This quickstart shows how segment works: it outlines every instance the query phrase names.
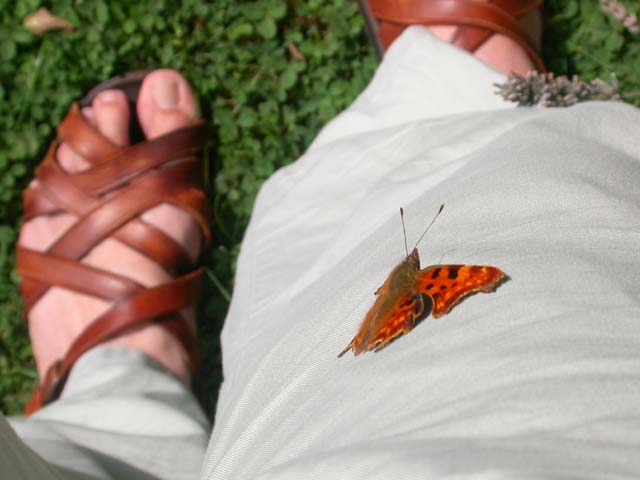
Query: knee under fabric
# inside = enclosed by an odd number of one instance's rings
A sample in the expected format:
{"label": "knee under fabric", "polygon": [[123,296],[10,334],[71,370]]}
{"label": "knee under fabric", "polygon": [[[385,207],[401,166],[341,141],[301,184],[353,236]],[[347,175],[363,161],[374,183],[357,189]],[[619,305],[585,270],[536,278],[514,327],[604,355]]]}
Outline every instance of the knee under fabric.
{"label": "knee under fabric", "polygon": [[[637,437],[640,397],[640,301],[637,291],[640,257],[637,227],[640,216],[640,113],[626,104],[588,103],[565,109],[508,108],[489,100],[474,113],[463,113],[454,91],[448,98],[456,112],[429,112],[429,69],[434,49],[416,50],[429,34],[411,28],[392,47],[371,85],[352,107],[334,121],[300,160],[275,174],[261,190],[240,256],[234,296],[223,334],[224,381],[203,475],[211,479],[458,478],[507,478],[568,476],[605,478],[640,474]],[[423,266],[442,263],[496,265],[510,277],[494,294],[472,296],[439,320],[428,318],[381,352],[335,358],[353,336],[374,301],[374,293],[405,254],[398,209],[403,206],[410,247],[442,203],[447,206],[419,248]],[[474,63],[484,83],[497,74],[462,52],[451,64]],[[399,64],[405,66],[402,91],[381,89],[392,83]],[[459,80],[464,71],[453,67],[442,74]],[[451,53],[444,43],[436,48]]]}

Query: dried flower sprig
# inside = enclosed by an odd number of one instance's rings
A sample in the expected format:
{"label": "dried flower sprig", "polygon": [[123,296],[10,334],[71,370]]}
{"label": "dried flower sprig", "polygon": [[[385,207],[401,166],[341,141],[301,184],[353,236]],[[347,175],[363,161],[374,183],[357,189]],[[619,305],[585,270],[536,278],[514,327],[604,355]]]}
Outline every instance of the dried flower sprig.
{"label": "dried flower sprig", "polygon": [[520,106],[565,107],[579,102],[599,100],[620,101],[617,78],[612,73],[611,85],[599,79],[595,79],[588,83],[579,80],[578,76],[574,76],[570,79],[565,76],[556,76],[552,73],[541,73],[534,71],[530,71],[526,75],[512,74],[504,84],[494,84],[497,88],[496,94],[501,95],[505,100],[516,103]]}
{"label": "dried flower sprig", "polygon": [[629,32],[637,35],[640,34],[640,26],[638,22],[636,14],[629,14],[623,4],[615,0],[600,0],[600,6],[603,11],[611,15],[622,23]]}

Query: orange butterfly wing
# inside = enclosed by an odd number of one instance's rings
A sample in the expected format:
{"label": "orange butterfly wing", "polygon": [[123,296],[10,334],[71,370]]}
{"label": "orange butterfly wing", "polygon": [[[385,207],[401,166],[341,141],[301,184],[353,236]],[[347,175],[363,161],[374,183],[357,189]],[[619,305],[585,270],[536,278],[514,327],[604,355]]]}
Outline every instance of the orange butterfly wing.
{"label": "orange butterfly wing", "polygon": [[417,293],[410,293],[398,299],[396,305],[388,317],[372,335],[365,350],[372,350],[379,351],[393,340],[401,335],[409,332],[415,325],[416,319],[421,316],[424,311],[424,302],[421,294]]}
{"label": "orange butterfly wing", "polygon": [[[375,292],[378,298],[367,314],[356,335],[338,357],[342,356],[351,349],[355,355],[371,350],[378,351],[385,347],[396,338],[412,330],[418,319],[431,313],[435,319],[444,315],[466,296],[480,291],[489,293],[505,278],[505,274],[498,268],[490,266],[456,265],[437,265],[418,270],[419,261],[417,253],[413,263],[408,258],[394,269],[383,285]],[[430,312],[425,312],[425,303],[423,295],[429,297],[432,303]],[[408,276],[412,279],[405,285],[403,279]]]}
{"label": "orange butterfly wing", "polygon": [[424,313],[424,303],[421,293],[408,293],[397,298],[390,308],[381,309],[378,303],[370,310],[356,335],[338,357],[344,355],[347,351],[352,350],[356,356],[363,352],[373,350],[377,351],[383,348],[395,338],[411,330],[415,324],[416,319]]}
{"label": "orange butterfly wing", "polygon": [[458,265],[434,265],[419,271],[414,284],[414,290],[430,297],[433,303],[432,312],[433,317],[437,318],[446,314],[459,302],[468,295],[481,291],[487,293],[493,290],[506,276],[500,269],[490,266]]}

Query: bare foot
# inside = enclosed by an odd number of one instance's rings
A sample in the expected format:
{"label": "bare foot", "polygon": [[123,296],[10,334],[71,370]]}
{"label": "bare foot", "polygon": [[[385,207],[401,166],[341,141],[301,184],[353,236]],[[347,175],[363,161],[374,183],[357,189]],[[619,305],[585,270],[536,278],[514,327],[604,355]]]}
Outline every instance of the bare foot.
{"label": "bare foot", "polygon": [[[495,33],[474,53],[476,57],[500,71],[509,74],[513,72],[523,75],[529,71],[537,69],[527,53],[519,44],[504,35]],[[541,14],[539,10],[534,10],[518,18],[519,24],[534,42],[535,50],[540,51],[543,27]],[[428,27],[435,36],[449,43],[458,27],[446,25]]]}
{"label": "bare foot", "polygon": [[[42,297],[29,313],[29,330],[38,372],[42,378],[52,363],[63,357],[73,341],[91,321],[108,309],[110,304],[102,300],[54,286]],[[141,87],[137,104],[137,115],[146,137],[153,138],[191,124],[199,115],[195,97],[187,81],[179,73],[169,70],[157,70],[147,75]],[[106,239],[82,259],[83,263],[131,278],[145,286],[151,287],[171,280],[171,276],[154,262],[115,239]],[[156,325],[150,325],[112,340],[108,344],[125,346],[142,351],[162,364],[186,384],[190,379],[185,353],[176,339],[164,329]],[[124,93],[118,90],[108,90],[100,93],[83,113],[99,131],[117,145],[129,145],[128,125],[131,113]],[[198,224],[185,212],[166,203],[146,212],[141,218],[158,228],[184,246],[193,260],[197,257],[202,239]],[[19,239],[19,245],[43,252],[77,219],[74,215],[64,214],[52,217],[38,217],[23,225]],[[85,169],[90,165],[67,144],[62,144],[57,151],[57,160],[65,170],[73,172]],[[185,315],[195,328],[193,311]]]}

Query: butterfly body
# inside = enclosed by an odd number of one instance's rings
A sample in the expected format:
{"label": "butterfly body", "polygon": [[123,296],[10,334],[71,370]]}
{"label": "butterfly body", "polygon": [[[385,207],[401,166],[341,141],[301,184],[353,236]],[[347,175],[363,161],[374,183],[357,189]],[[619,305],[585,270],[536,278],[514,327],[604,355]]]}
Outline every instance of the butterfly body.
{"label": "butterfly body", "polygon": [[[499,268],[488,266],[458,265],[435,265],[420,269],[420,261],[417,247],[399,264],[394,268],[381,287],[375,292],[376,300],[366,316],[356,335],[338,357],[340,357],[351,349],[356,356],[366,351],[379,351],[396,338],[412,330],[417,321],[430,313],[437,318],[449,312],[452,307],[468,295],[479,291],[490,292],[506,277]],[[430,311],[425,313],[425,303],[429,305]]]}

